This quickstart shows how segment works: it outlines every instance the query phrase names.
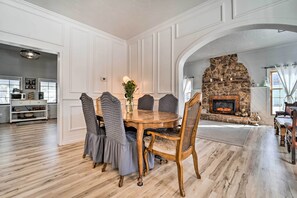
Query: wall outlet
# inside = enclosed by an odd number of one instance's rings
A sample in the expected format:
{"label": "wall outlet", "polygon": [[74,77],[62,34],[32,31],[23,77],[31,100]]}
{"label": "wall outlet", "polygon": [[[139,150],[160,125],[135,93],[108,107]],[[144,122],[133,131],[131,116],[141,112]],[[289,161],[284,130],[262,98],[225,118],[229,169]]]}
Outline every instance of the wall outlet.
{"label": "wall outlet", "polygon": [[104,82],[108,81],[107,80],[107,78],[105,77],[100,77],[100,80]]}

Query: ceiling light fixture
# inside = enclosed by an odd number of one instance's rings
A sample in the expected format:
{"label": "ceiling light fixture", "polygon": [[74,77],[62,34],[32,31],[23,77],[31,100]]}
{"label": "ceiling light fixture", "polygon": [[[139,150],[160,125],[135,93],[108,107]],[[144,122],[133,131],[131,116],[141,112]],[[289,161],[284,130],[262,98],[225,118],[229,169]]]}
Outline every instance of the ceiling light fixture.
{"label": "ceiling light fixture", "polygon": [[40,53],[32,50],[30,49],[24,49],[20,51],[20,55],[25,58],[33,60],[35,60],[39,59],[40,55]]}
{"label": "ceiling light fixture", "polygon": [[286,30],[282,30],[278,29],[278,31],[277,29],[278,33],[286,32],[284,31]]}

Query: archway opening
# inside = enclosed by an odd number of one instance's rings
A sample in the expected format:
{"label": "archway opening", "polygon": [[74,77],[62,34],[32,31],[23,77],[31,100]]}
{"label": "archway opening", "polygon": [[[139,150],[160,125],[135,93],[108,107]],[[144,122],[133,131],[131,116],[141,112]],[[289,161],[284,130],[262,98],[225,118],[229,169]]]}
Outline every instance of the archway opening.
{"label": "archway opening", "polygon": [[[183,83],[185,75],[184,72],[184,68],[185,64],[189,58],[191,56],[196,52],[198,51],[210,43],[222,38],[236,33],[243,32],[251,30],[272,30],[279,33],[280,34],[283,32],[292,32],[295,34],[297,31],[297,26],[286,25],[276,24],[259,24],[255,25],[250,25],[234,27],[226,27],[223,29],[214,31],[198,39],[190,46],[183,51],[179,57],[178,61],[177,62],[177,71],[178,69],[177,76],[178,82],[177,87],[178,87],[177,91],[177,95],[179,95],[180,100],[179,107],[179,111],[181,114],[184,106],[185,98],[183,90]],[[225,53],[226,54],[216,54],[219,55],[229,55]],[[233,52],[228,54],[231,54],[237,51],[231,51]],[[262,72],[264,73],[264,69]],[[261,82],[257,82],[258,84]],[[273,63],[276,64],[277,62]],[[207,57],[210,58],[212,57]]]}

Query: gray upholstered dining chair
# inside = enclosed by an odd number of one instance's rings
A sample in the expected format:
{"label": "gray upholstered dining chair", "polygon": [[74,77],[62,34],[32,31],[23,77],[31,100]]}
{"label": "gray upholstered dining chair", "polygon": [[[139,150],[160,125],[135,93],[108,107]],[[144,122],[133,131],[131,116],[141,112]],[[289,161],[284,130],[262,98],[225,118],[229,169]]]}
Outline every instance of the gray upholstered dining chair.
{"label": "gray upholstered dining chair", "polygon": [[[147,147],[144,154],[146,166],[148,166],[148,162],[147,157],[149,152],[160,156],[166,159],[176,162],[177,166],[179,186],[181,196],[185,196],[183,181],[183,166],[182,161],[189,157],[191,155],[193,158],[194,169],[197,177],[199,179],[201,178],[198,167],[198,159],[195,146],[197,130],[202,108],[200,98],[202,93],[196,93],[185,105],[184,114],[181,127],[174,130],[170,133],[160,133],[148,131],[148,135],[152,135],[144,137],[145,146]],[[146,169],[145,174],[147,174],[149,169]]]}
{"label": "gray upholstered dining chair", "polygon": [[153,110],[154,103],[154,99],[151,95],[145,94],[145,95],[138,99],[138,109],[143,110]]}
{"label": "gray upholstered dining chair", "polygon": [[168,112],[177,113],[178,105],[178,100],[174,95],[170,94],[167,94],[159,100],[159,104],[158,111],[163,112]]}
{"label": "gray upholstered dining chair", "polygon": [[[108,92],[104,92],[100,99],[101,103],[101,107],[106,130],[106,137],[104,151],[104,165],[102,171],[104,172],[108,163],[110,163],[113,169],[118,169],[120,177],[119,184],[120,188],[123,184],[124,176],[138,171],[137,145],[136,140],[136,132],[130,131],[125,131],[122,115],[121,104],[119,100]],[[154,158],[153,154],[149,156],[149,167],[153,169],[154,163]]]}
{"label": "gray upholstered dining chair", "polygon": [[100,128],[99,125],[95,112],[94,106],[93,99],[86,94],[87,93],[82,93],[80,98],[82,105],[83,112],[85,120],[87,131],[85,139],[83,158],[85,158],[87,154],[88,155],[90,156],[93,161],[93,168],[95,168],[97,164],[102,163],[103,163],[104,146],[105,136],[105,130],[104,128]]}

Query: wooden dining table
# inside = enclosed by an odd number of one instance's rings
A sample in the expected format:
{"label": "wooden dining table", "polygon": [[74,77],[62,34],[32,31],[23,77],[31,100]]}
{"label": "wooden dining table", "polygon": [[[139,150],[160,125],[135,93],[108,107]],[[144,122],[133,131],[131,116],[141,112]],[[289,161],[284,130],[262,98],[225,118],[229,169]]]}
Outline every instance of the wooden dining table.
{"label": "wooden dining table", "polygon": [[[179,115],[174,113],[166,112],[153,111],[143,110],[135,110],[131,113],[126,113],[124,110],[122,113],[123,119],[127,127],[133,127],[137,129],[137,143],[138,165],[139,173],[138,182],[138,186],[142,186],[143,184],[143,178],[142,180],[143,172],[143,138],[144,130],[150,128],[170,128],[174,127],[178,125]],[[97,116],[102,117],[102,113],[99,107],[96,111]]]}

